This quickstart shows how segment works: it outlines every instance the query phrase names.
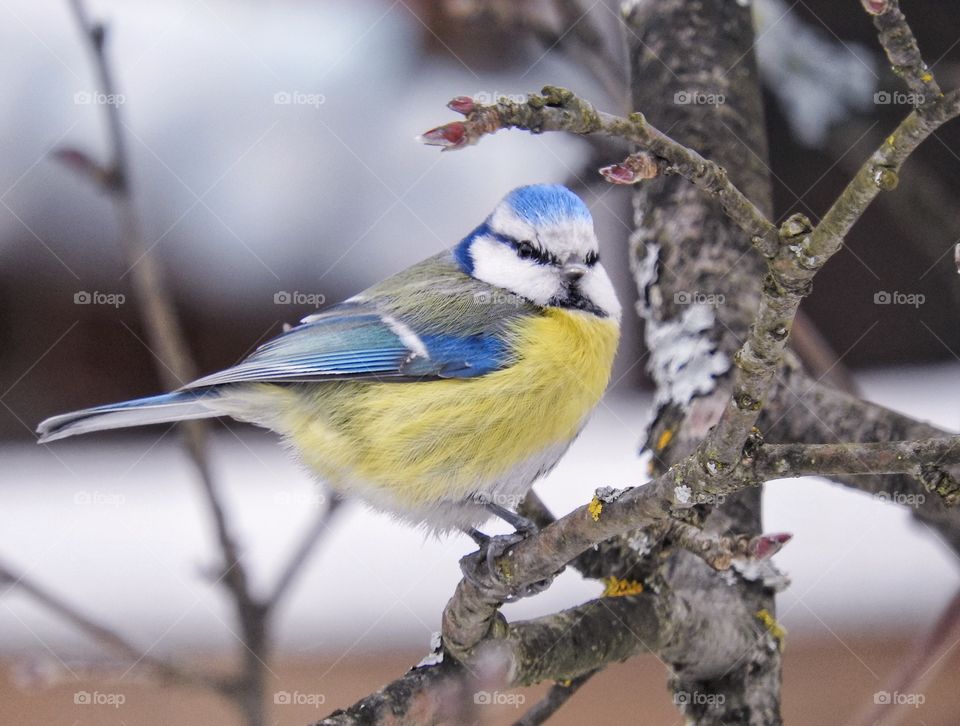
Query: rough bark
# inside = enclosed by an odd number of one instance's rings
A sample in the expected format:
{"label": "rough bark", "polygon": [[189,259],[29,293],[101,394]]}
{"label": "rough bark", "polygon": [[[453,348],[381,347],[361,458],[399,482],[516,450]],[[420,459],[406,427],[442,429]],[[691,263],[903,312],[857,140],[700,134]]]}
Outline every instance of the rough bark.
{"label": "rough bark", "polygon": [[[635,3],[626,15],[631,62],[633,106],[679,142],[697,149],[724,168],[732,181],[770,218],[772,205],[760,88],[752,48],[754,38],[750,9],[725,0],[671,0]],[[665,178],[641,185],[635,193],[636,231],[630,243],[641,299],[640,311],[649,326],[679,319],[693,294],[717,296],[716,317],[708,333],[720,355],[730,360],[742,343],[757,309],[764,267],[762,258],[753,252],[750,237],[730,221],[715,200],[706,197],[681,179]],[[723,658],[725,641],[760,633],[757,612],[774,613],[773,593],[754,583],[738,580],[736,605],[717,612],[711,623],[705,623],[702,649],[662,651],[677,673],[671,684],[688,718],[696,724],[779,724],[780,654],[765,638],[751,637],[751,645],[731,660]],[[717,419],[733,388],[731,373],[717,380],[717,388],[684,407],[684,401],[667,400],[649,431],[646,447],[655,452],[661,468],[688,454]],[[679,593],[710,600],[731,587],[704,563],[687,552],[674,552],[665,575],[668,586]],[[707,516],[706,529],[724,534],[760,533],[760,488],[738,493]],[[658,254],[656,280],[652,284],[649,274],[651,254]],[[724,101],[716,104],[674,103],[685,98]],[[684,699],[681,694],[702,694],[707,697]]]}

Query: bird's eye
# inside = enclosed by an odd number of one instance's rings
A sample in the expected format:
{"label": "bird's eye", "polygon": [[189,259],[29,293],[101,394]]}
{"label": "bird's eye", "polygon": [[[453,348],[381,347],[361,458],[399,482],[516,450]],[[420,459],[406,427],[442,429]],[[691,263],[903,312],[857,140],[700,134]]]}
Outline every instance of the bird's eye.
{"label": "bird's eye", "polygon": [[594,251],[589,251],[585,257],[585,264],[588,266],[592,266],[596,264],[599,260],[599,256],[598,252]]}
{"label": "bird's eye", "polygon": [[521,259],[531,259],[537,257],[537,251],[533,244],[530,241],[524,240],[517,243],[516,250],[517,256]]}

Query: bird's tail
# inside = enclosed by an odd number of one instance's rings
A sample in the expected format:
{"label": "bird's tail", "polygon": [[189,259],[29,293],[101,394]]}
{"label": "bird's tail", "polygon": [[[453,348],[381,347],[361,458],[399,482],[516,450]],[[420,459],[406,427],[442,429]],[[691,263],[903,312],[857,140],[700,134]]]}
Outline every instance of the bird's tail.
{"label": "bird's tail", "polygon": [[176,392],[95,407],[52,417],[45,420],[38,425],[39,444],[80,434],[103,430],[211,417],[220,415],[216,402],[220,395],[215,388],[205,390]]}

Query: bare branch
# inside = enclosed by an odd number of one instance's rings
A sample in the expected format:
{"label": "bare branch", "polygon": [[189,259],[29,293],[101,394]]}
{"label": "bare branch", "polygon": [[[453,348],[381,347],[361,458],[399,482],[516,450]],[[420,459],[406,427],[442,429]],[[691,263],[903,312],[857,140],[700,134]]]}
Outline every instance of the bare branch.
{"label": "bare branch", "polygon": [[319,514],[306,532],[283,569],[271,593],[265,601],[264,608],[267,613],[273,612],[288,591],[324,535],[328,530],[333,520],[344,504],[343,499],[332,493],[329,496],[329,503],[326,509]]}
{"label": "bare branch", "polygon": [[777,229],[754,204],[731,182],[722,168],[667,136],[647,122],[641,113],[633,113],[627,119],[596,110],[593,105],[566,89],[546,85],[539,95],[531,94],[525,103],[516,103],[503,99],[492,105],[479,104],[467,97],[458,97],[449,104],[450,108],[466,116],[466,120],[449,123],[426,132],[420,138],[425,144],[440,146],[444,150],[458,149],[477,142],[483,136],[509,127],[539,133],[546,131],[564,131],[581,135],[597,134],[623,139],[667,161],[672,173],[679,174],[709,194],[716,197],[729,217],[750,235],[755,245],[766,255],[773,254],[777,248]]}
{"label": "bare branch", "polygon": [[[960,638],[960,591],[953,597],[930,632],[917,640],[912,650],[883,685],[881,691],[904,694],[913,696],[922,695],[922,690],[949,662],[947,655]],[[849,722],[847,726],[872,726],[879,723],[892,726],[901,721],[892,713],[897,707],[896,703],[874,703],[865,708]]]}
{"label": "bare branch", "polygon": [[751,537],[746,535],[728,536],[709,534],[699,528],[684,522],[672,522],[670,530],[670,534],[680,546],[698,556],[714,569],[723,571],[729,569],[735,559],[746,561],[767,559],[777,553],[793,536],[787,533],[764,534]]}
{"label": "bare branch", "polygon": [[[637,579],[643,576],[647,568],[645,560],[631,544],[620,536],[604,541],[584,551],[568,564],[586,578],[602,580],[612,577]],[[546,527],[557,520],[532,489],[518,507],[518,512],[530,519],[541,529]],[[666,534],[667,527],[649,527],[642,533],[635,533],[635,538],[643,537],[651,546]]]}
{"label": "bare branch", "polygon": [[0,563],[0,584],[8,584],[10,589],[19,589],[43,606],[97,642],[129,660],[132,667],[144,667],[154,672],[161,681],[182,686],[207,688],[225,694],[229,683],[181,667],[138,648],[108,626],[96,621],[65,600],[31,580],[25,574],[17,572],[4,563]]}
{"label": "bare branch", "polygon": [[589,671],[575,678],[555,683],[544,697],[524,714],[513,726],[538,726],[544,723],[554,714],[588,681],[600,671]]}
{"label": "bare branch", "polygon": [[[148,254],[140,228],[132,196],[128,158],[124,140],[123,125],[118,104],[104,104],[112,159],[107,167],[109,174],[104,189],[109,195],[120,223],[122,248],[131,268],[132,281],[140,304],[151,347],[155,352],[155,369],[167,388],[177,388],[197,376],[197,369],[192,359],[161,271],[154,257]],[[241,562],[237,546],[229,530],[224,510],[214,484],[205,452],[205,425],[199,421],[189,421],[181,424],[185,433],[187,449],[198,474],[223,556],[222,577],[235,599],[242,619],[248,619],[250,612],[259,608],[249,593],[246,571]],[[92,52],[95,66],[104,94],[111,96],[115,94],[111,69],[105,53],[106,28],[88,19],[83,0],[70,0],[74,15]]]}
{"label": "bare branch", "polygon": [[825,381],[836,388],[855,396],[859,391],[850,371],[839,358],[836,352],[820,332],[812,320],[800,309],[797,314],[791,332],[791,345],[804,366],[814,378]]}
{"label": "bare branch", "polygon": [[[952,433],[871,402],[862,400],[808,378],[790,359],[778,377],[777,384],[764,411],[763,425],[770,440],[815,443],[837,439],[874,442],[899,440],[949,437]],[[828,477],[833,481],[890,501],[897,501],[914,506],[914,514],[939,533],[956,554],[960,555],[960,508],[949,508],[942,497],[928,497],[923,483],[913,474],[849,474],[837,473]],[[950,471],[955,478],[960,472],[960,467]]]}
{"label": "bare branch", "polygon": [[908,441],[889,441],[876,443],[800,444],[767,445],[760,449],[758,456],[760,469],[768,475],[778,475],[790,477],[812,475],[827,476],[869,474],[907,474],[917,477],[926,489],[938,493],[949,507],[960,501],[960,486],[945,467],[960,464],[960,437]]}
{"label": "bare branch", "polygon": [[861,0],[866,11],[873,16],[880,42],[895,73],[902,78],[912,92],[917,96],[915,105],[922,106],[931,104],[943,94],[930,69],[923,60],[914,35],[899,7],[899,0]]}
{"label": "bare branch", "polygon": [[747,340],[735,358],[737,374],[732,402],[711,434],[706,465],[712,468],[731,466],[736,462],[748,433],[755,425],[783,356],[790,330],[802,299],[811,293],[814,276],[840,248],[846,235],[880,191],[895,188],[900,167],[913,151],[941,125],[960,114],[960,92],[952,92],[925,108],[912,112],[870,157],[815,228],[805,216],[797,213],[785,221],[779,230],[782,244],[778,253],[771,259],[758,313]]}
{"label": "bare branch", "polygon": [[[197,371],[159,265],[146,246],[141,230],[133,198],[128,155],[119,104],[104,104],[111,157],[104,174],[92,176],[109,196],[121,229],[121,245],[141,311],[157,373],[166,388],[174,389],[195,378]],[[265,608],[251,593],[248,576],[211,472],[205,445],[207,429],[202,421],[187,421],[180,424],[189,456],[197,472],[201,489],[215,532],[222,559],[216,580],[223,583],[231,595],[244,639],[244,670],[230,686],[230,693],[237,701],[251,726],[262,723],[265,638]],[[105,50],[106,28],[88,18],[83,0],[70,0],[74,17],[90,48],[102,91],[109,97],[115,94],[113,78]],[[67,153],[67,162],[77,161]]]}
{"label": "bare branch", "polygon": [[[446,656],[439,664],[416,668],[374,694],[363,699],[347,709],[335,712],[316,726],[343,726],[386,722],[416,726],[445,723],[473,723],[478,719],[470,712],[476,690],[528,685],[545,680],[572,680],[592,672],[607,663],[621,661],[640,653],[654,651],[666,646],[671,639],[702,638],[702,629],[709,621],[707,614],[688,612],[688,626],[675,626],[662,617],[661,597],[645,593],[637,596],[603,598],[548,616],[507,626],[501,619],[502,637],[486,641],[478,648],[477,657],[466,667]],[[726,654],[734,660],[743,650]],[[747,634],[735,643],[742,648]]]}
{"label": "bare branch", "polygon": [[[709,476],[700,467],[698,455],[692,454],[646,485],[627,490],[605,501],[595,497],[590,504],[582,506],[513,547],[496,562],[498,578],[482,583],[465,579],[460,582],[443,615],[442,628],[445,649],[460,661],[470,661],[476,646],[486,638],[503,635],[498,610],[505,600],[518,590],[551,577],[581,553],[605,540],[643,528],[667,526],[684,511],[717,495],[727,495],[761,482],[759,463],[767,461],[761,456],[745,458],[742,466],[733,468],[715,477]],[[683,530],[685,540],[694,552],[719,561],[748,553],[767,554],[767,544],[760,544],[763,537],[776,538],[780,535],[768,535],[753,539],[708,541]]]}

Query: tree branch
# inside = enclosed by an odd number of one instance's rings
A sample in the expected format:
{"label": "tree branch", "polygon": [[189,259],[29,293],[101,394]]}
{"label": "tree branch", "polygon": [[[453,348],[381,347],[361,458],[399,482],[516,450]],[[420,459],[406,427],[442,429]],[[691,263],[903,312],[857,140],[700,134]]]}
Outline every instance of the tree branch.
{"label": "tree branch", "polygon": [[[415,668],[404,676],[345,710],[335,712],[317,726],[340,726],[388,722],[416,726],[444,723],[473,723],[479,719],[470,710],[477,690],[529,685],[544,680],[570,680],[578,678],[608,663],[622,661],[639,653],[655,651],[683,632],[685,637],[706,623],[705,614],[690,618],[690,628],[676,628],[662,617],[661,598],[650,593],[635,596],[598,599],[552,615],[503,627],[502,637],[484,642],[473,661],[466,666],[446,656],[439,664]],[[610,628],[611,620],[619,626]]]}
{"label": "tree branch", "polygon": [[907,441],[889,441],[874,443],[800,444],[765,445],[759,452],[759,468],[768,475],[779,475],[784,477],[853,475],[906,474],[917,477],[928,491],[934,491],[944,498],[945,503],[950,507],[960,501],[958,484],[946,468],[960,463],[960,437]]}
{"label": "tree branch", "polygon": [[[769,440],[813,443],[832,440],[879,442],[910,439],[943,438],[951,434],[928,423],[919,421],[871,402],[862,400],[810,379],[789,360],[788,365],[782,370],[764,413],[763,425]],[[916,516],[939,533],[960,557],[960,508],[949,508],[942,497],[927,497],[924,485],[918,477],[908,474],[891,474],[853,475],[834,473],[829,477],[835,482],[889,500],[910,503]],[[950,472],[955,478],[960,472],[960,467]]]}
{"label": "tree branch", "polygon": [[[900,694],[915,696],[922,695],[922,690],[949,662],[947,655],[960,638],[960,591],[953,596],[929,633],[917,639],[911,651],[877,693]],[[875,702],[863,708],[846,726],[871,726],[882,723],[886,726],[894,726],[902,720],[895,717],[892,712],[898,707],[891,699],[884,702]]]}
{"label": "tree branch", "polygon": [[153,671],[161,681],[180,686],[207,688],[225,694],[230,685],[225,681],[183,668],[140,649],[108,626],[96,621],[65,600],[0,561],[0,585],[7,584],[10,589],[16,588],[100,644],[128,659],[131,663],[131,669],[140,665]]}
{"label": "tree branch", "polygon": [[[119,104],[104,104],[111,158],[107,165],[100,165],[81,152],[73,150],[62,151],[57,155],[75,169],[85,171],[109,196],[120,227],[120,242],[140,308],[156,370],[165,388],[174,389],[197,377],[197,371],[159,265],[145,244],[134,203],[129,164]],[[206,425],[196,420],[179,423],[189,457],[197,472],[201,491],[214,529],[222,560],[216,581],[224,584],[232,599],[244,640],[244,670],[230,686],[229,692],[243,711],[250,726],[263,723],[264,663],[266,643],[265,606],[252,595],[248,576],[211,471],[206,451]],[[90,21],[83,0],[69,0],[74,18],[90,48],[96,73],[103,93],[110,97],[115,95],[114,80],[105,50],[106,30],[104,25]]]}
{"label": "tree branch", "polygon": [[573,679],[555,683],[544,697],[524,714],[513,726],[538,726],[544,723],[564,705],[584,684],[600,671],[596,670],[587,672]]}
{"label": "tree branch", "polygon": [[911,113],[862,166],[817,226],[813,227],[805,216],[796,213],[780,227],[781,247],[776,256],[771,259],[758,314],[747,341],[736,356],[737,376],[733,400],[710,437],[707,466],[724,467],[732,465],[738,457],[747,434],[755,425],[783,356],[788,336],[801,301],[811,292],[814,276],[840,248],[847,233],[881,191],[896,187],[900,167],[913,151],[940,126],[960,114],[960,92],[954,91],[926,107]]}
{"label": "tree branch", "polygon": [[513,128],[539,133],[547,131],[563,131],[580,135],[595,134],[623,139],[667,162],[670,172],[678,174],[717,199],[730,218],[751,236],[755,245],[767,255],[776,249],[776,228],[766,217],[729,179],[724,170],[695,151],[678,143],[647,122],[642,114],[634,113],[625,118],[599,111],[591,104],[566,89],[554,86],[545,86],[539,94],[531,94],[525,103],[516,103],[503,99],[492,105],[478,104],[468,97],[456,97],[448,105],[451,109],[466,116],[466,120],[453,122],[427,131],[420,138],[424,144],[439,146],[444,150],[454,150],[476,143],[484,136],[502,129]]}
{"label": "tree branch", "polygon": [[343,498],[331,493],[328,506],[316,517],[314,522],[304,534],[298,545],[294,550],[278,578],[271,593],[264,602],[265,614],[271,614],[289,591],[297,577],[322,538],[328,531],[334,519],[344,504]]}
{"label": "tree branch", "polygon": [[874,24],[878,32],[879,41],[895,73],[902,78],[910,90],[917,96],[915,106],[925,106],[933,103],[942,93],[933,73],[923,60],[915,37],[900,8],[898,0],[861,0],[865,10],[874,17]]}

